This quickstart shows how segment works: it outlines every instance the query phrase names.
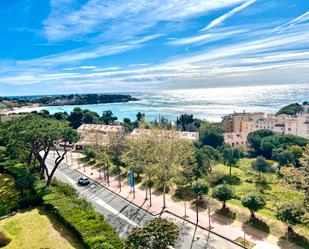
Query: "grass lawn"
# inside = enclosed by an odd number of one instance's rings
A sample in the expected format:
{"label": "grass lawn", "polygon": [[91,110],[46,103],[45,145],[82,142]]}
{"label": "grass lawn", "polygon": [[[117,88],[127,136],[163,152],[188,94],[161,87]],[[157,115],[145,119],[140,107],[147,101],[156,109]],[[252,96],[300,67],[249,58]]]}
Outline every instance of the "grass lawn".
{"label": "grass lawn", "polygon": [[16,189],[15,186],[14,180],[9,176],[4,174],[0,174],[0,216],[2,216],[8,213],[17,208],[18,204],[19,194]]}
{"label": "grass lawn", "polygon": [[37,208],[18,213],[16,215],[0,221],[0,231],[4,231],[7,235],[8,233],[12,239],[12,242],[3,249],[46,249],[70,249],[74,248],[78,249],[82,249],[83,247],[77,238],[67,229],[50,214],[46,212],[40,208]]}
{"label": "grass lawn", "polygon": [[[282,183],[280,178],[277,173],[262,173],[261,177],[261,181],[258,181],[258,173],[251,168],[251,159],[242,159],[237,167],[232,168],[232,175],[235,179],[233,180],[234,184],[231,185],[235,193],[235,198],[228,202],[227,205],[237,206],[237,208],[248,210],[241,205],[241,199],[250,192],[258,192],[263,195],[267,203],[264,208],[256,213],[270,225],[270,229],[275,235],[279,228],[283,229],[282,223],[276,219],[275,215],[277,206],[280,202],[295,201],[302,202],[305,197],[303,193],[294,189],[290,188]],[[229,167],[220,164],[214,167],[216,171],[224,172],[227,176],[229,173]],[[296,226],[304,235],[309,236],[309,229],[303,226]],[[211,189],[210,194],[211,196]]]}

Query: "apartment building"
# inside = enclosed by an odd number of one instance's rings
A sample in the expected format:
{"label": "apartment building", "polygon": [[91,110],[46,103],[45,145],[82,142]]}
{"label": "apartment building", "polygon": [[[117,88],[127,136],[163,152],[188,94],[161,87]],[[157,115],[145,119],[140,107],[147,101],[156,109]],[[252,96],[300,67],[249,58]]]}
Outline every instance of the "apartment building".
{"label": "apartment building", "polygon": [[253,120],[257,120],[264,117],[266,115],[262,112],[252,112],[254,113],[247,112],[243,111],[245,112],[238,113],[234,112],[233,114],[230,114],[223,117],[223,121],[222,122],[225,133],[248,133],[252,131],[252,126]]}
{"label": "apartment building", "polygon": [[286,134],[295,135],[307,138],[309,138],[309,114],[305,114],[295,117],[290,116],[286,115],[280,115],[276,116],[272,114],[271,115],[267,115],[266,117],[259,119],[254,119],[252,123],[252,131],[260,130],[263,129],[267,129],[272,131],[278,134]]}

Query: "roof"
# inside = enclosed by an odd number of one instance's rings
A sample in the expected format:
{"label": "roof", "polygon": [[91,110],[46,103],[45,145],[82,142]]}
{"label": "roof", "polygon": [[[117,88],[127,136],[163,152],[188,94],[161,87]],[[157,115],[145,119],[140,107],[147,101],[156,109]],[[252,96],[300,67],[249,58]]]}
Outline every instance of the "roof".
{"label": "roof", "polygon": [[81,132],[84,131],[89,131],[106,133],[111,132],[124,132],[124,127],[120,125],[108,125],[90,124],[82,124],[77,130]]}
{"label": "roof", "polygon": [[[198,132],[177,131],[164,130],[159,130],[161,134],[168,136],[172,134],[172,132],[173,132],[182,139],[193,140],[195,140],[194,141],[199,139],[199,135]],[[149,129],[134,129],[131,134],[131,136],[140,136],[149,134],[153,131]]]}

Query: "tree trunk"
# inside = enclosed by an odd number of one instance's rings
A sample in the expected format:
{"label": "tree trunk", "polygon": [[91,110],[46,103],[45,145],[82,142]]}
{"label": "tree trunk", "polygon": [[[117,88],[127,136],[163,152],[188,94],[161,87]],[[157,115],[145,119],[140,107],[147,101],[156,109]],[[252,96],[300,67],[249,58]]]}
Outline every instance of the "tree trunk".
{"label": "tree trunk", "polygon": [[226,201],[223,201],[223,204],[222,209],[225,209],[226,207]]}
{"label": "tree trunk", "polygon": [[145,187],[146,193],[145,200],[148,200],[148,179],[146,179]]}
{"label": "tree trunk", "polygon": [[230,177],[232,174],[232,166],[230,164],[229,173]]}
{"label": "tree trunk", "polygon": [[107,182],[108,186],[110,186],[109,175],[109,170],[108,168],[106,174],[107,172]]}
{"label": "tree trunk", "polygon": [[163,187],[163,209],[166,208],[166,200],[165,196],[167,184],[165,180]]}
{"label": "tree trunk", "polygon": [[[152,206],[152,196],[151,189],[151,185],[149,185],[149,196],[150,206]],[[149,177],[149,183],[151,181]]]}
{"label": "tree trunk", "polygon": [[55,164],[50,174],[48,174],[47,166],[46,169],[47,180],[46,187],[48,187],[49,186],[52,179],[56,170],[60,164],[65,158],[65,156],[67,152],[68,151],[65,151],[62,156],[61,156],[56,159]]}
{"label": "tree trunk", "polygon": [[290,225],[288,225],[287,232],[287,233],[289,236],[292,235],[294,231],[293,230],[292,226]]}
{"label": "tree trunk", "polygon": [[256,218],[254,212],[255,211],[250,210],[251,215],[251,219],[255,219]]}
{"label": "tree trunk", "polygon": [[259,180],[260,182],[261,173],[259,170]]}
{"label": "tree trunk", "polygon": [[119,186],[119,190],[121,193],[121,186],[122,188],[121,183],[121,170],[119,166],[118,167],[118,174]]}

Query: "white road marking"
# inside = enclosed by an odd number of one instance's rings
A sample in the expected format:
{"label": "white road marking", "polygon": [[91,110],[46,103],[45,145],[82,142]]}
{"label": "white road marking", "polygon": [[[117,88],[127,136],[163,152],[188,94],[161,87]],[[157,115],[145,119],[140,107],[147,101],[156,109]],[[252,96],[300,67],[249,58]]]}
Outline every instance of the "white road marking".
{"label": "white road marking", "polygon": [[94,201],[99,205],[103,207],[120,218],[124,220],[130,224],[134,226],[139,226],[138,224],[134,222],[124,215],[122,214],[111,206],[109,205],[105,202],[97,197],[96,197],[92,199]]}
{"label": "white road marking", "polygon": [[[138,224],[134,222],[124,215],[122,214],[111,206],[109,205],[105,202],[99,198],[97,197],[93,198],[89,198],[91,199],[96,203],[109,211],[120,218],[124,220],[130,224],[134,226],[139,226]],[[76,183],[75,181],[62,172],[61,172],[66,179],[74,186]],[[90,197],[84,194],[82,193],[87,191],[82,191],[78,190],[86,197]]]}

